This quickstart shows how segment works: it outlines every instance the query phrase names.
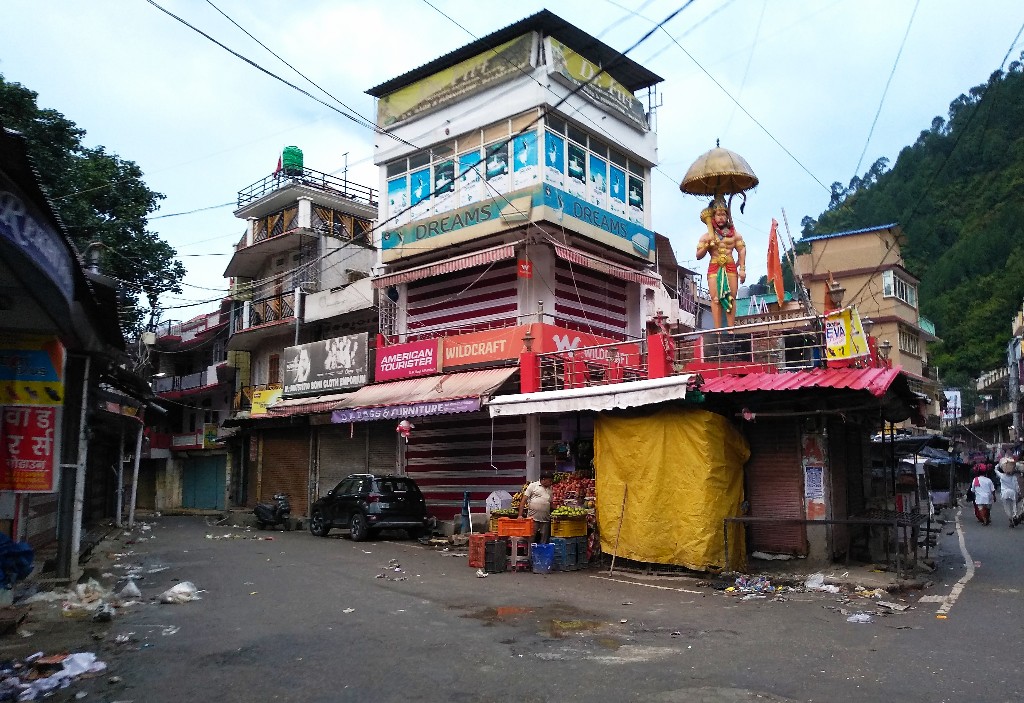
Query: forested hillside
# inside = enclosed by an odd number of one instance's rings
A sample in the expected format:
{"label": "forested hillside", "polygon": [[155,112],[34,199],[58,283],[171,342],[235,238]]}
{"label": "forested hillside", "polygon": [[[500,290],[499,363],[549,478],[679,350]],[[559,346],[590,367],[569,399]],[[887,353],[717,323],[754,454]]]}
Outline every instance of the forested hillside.
{"label": "forested hillside", "polygon": [[903,227],[907,240],[902,249],[907,268],[921,280],[919,295],[922,315],[935,322],[942,344],[930,345],[929,364],[939,367],[945,385],[957,386],[984,371],[1005,364],[1005,348],[1011,333],[1011,323],[1024,298],[1024,64],[1015,60],[1005,72],[995,72],[986,84],[976,86],[950,103],[948,120],[937,116],[912,146],[904,147],[891,170],[887,159],[879,159],[863,177],[853,179],[848,187],[833,183],[831,205],[816,221],[809,217],[803,219],[803,235],[822,234],[896,222]]}

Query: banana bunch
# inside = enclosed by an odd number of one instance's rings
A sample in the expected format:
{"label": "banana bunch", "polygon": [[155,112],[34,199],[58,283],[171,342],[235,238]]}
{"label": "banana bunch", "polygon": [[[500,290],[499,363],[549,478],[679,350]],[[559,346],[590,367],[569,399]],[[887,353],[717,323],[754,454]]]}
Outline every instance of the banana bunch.
{"label": "banana bunch", "polygon": [[588,513],[586,509],[578,507],[573,507],[564,505],[557,508],[551,512],[551,517],[574,518],[586,517]]}

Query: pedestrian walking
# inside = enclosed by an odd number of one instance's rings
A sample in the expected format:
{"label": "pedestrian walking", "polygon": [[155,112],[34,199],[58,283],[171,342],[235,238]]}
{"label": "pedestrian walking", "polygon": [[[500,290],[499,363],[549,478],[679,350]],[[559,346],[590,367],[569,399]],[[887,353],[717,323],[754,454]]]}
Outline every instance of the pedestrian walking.
{"label": "pedestrian walking", "polygon": [[972,482],[973,499],[976,517],[978,521],[985,525],[991,525],[991,514],[990,516],[991,505],[994,499],[995,487],[993,483],[984,473],[987,467],[982,463],[975,468],[975,476]]}
{"label": "pedestrian walking", "polygon": [[1006,514],[1011,528],[1015,527],[1019,522],[1019,514],[1018,503],[1020,496],[1019,473],[1016,466],[1016,461],[1010,457],[1004,457],[997,466],[996,473],[1000,483],[999,492],[999,499]]}

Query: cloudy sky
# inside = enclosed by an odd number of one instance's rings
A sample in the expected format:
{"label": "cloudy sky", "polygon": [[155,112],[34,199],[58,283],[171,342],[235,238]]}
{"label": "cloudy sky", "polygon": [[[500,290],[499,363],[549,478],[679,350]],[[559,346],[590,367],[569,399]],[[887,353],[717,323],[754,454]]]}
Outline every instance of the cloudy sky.
{"label": "cloudy sky", "polygon": [[[386,2],[335,0],[152,0],[246,58],[333,103],[247,35],[255,37],[336,98],[365,117],[373,117],[375,105],[365,90],[546,7],[618,50],[626,50],[679,7],[685,8],[628,55],[662,77],[656,114],[660,162],[652,180],[653,229],[671,238],[680,261],[698,270],[693,250],[704,225],[697,219],[704,200],[679,193],[678,184],[693,159],[715,146],[715,141],[745,157],[761,180],[736,223],[748,242],[748,271],[752,280],[764,273],[767,236],[772,218],[787,219],[795,238],[805,215],[817,216],[828,205],[830,184],[864,173],[879,156],[892,159],[938,116],[946,116],[949,103],[1021,53],[1024,43],[1013,44],[1024,21],[1024,5],[1018,0],[770,0],[566,0],[499,2],[492,0],[393,0]],[[4,0],[0,5],[0,74],[37,92],[40,106],[58,110],[86,131],[85,144],[100,145],[141,166],[148,186],[167,196],[149,227],[175,247],[189,272],[181,296],[167,296],[165,319],[187,319],[212,307],[197,302],[217,297],[226,286],[222,273],[245,225],[231,215],[238,191],[272,173],[282,146],[301,146],[307,167],[348,177],[376,188],[374,133],[252,67],[144,0]]]}

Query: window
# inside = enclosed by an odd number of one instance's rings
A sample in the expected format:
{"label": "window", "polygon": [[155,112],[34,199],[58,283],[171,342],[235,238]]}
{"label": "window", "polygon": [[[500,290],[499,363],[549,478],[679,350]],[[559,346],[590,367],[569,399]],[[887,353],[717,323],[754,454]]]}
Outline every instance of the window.
{"label": "window", "polygon": [[921,356],[920,351],[920,338],[916,331],[901,325],[898,332],[899,338],[899,347],[900,351],[916,356]]}
{"label": "window", "polygon": [[883,272],[883,293],[884,297],[895,297],[916,309],[917,307],[917,289],[915,285],[898,276],[891,270]]}
{"label": "window", "polygon": [[277,354],[273,354],[269,356],[268,365],[268,384],[278,384],[280,381],[280,356]]}

